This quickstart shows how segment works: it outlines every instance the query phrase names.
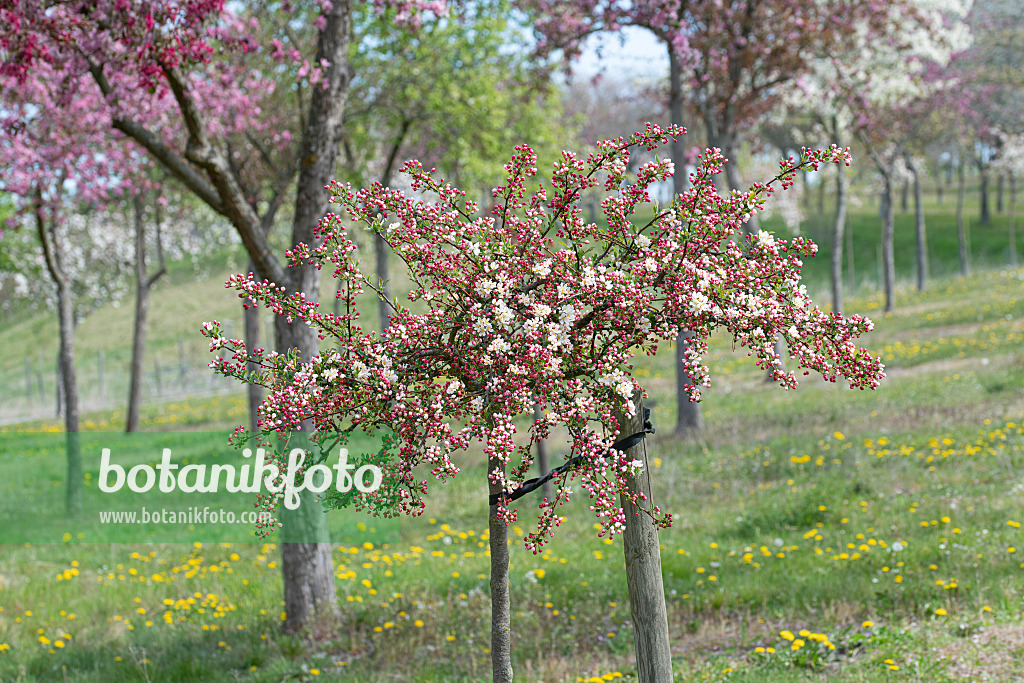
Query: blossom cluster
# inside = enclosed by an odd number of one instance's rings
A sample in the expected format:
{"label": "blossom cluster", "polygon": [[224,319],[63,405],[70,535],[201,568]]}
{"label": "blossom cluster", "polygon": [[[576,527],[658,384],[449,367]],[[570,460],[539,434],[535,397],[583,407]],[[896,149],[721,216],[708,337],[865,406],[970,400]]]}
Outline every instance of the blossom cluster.
{"label": "blossom cluster", "polygon": [[[773,338],[781,334],[801,372],[817,371],[832,382],[844,376],[853,388],[875,388],[884,373],[880,360],[854,345],[854,339],[872,328],[868,319],[826,313],[814,306],[800,282],[801,260],[817,250],[808,239],[781,240],[766,232],[747,237],[743,224],[761,210],[777,185],[789,186],[798,171],[817,169],[821,163],[851,163],[848,149],[802,150],[800,160],[783,160],[776,178],[721,198],[713,182],[725,162],[719,149],[705,150],[691,179],[691,189],[642,220],[636,213],[651,202],[648,187],[674,174],[673,162],[656,157],[629,175],[631,150],[654,150],[686,130],[649,124],[644,131],[598,143],[597,150],[585,158],[565,150],[547,180],[529,192],[526,185],[538,174],[536,155],[528,145],[518,146],[506,166],[506,184],[493,189],[494,207],[484,212],[462,192],[414,160],[402,166],[414,192],[438,197],[425,202],[379,184],[360,190],[335,182],[327,188],[346,216],[330,213],[318,223],[318,245],[297,244],[288,254],[293,263],[333,268],[346,313],[338,316],[323,312],[303,294],[238,274],[226,282],[243,299],[257,301],[290,320],[304,321],[337,345],[304,363],[294,354],[269,357],[260,350],[250,354],[240,340],[224,340],[215,324],[204,330],[213,350],[228,349],[234,356],[210,364],[222,373],[263,384],[271,390],[261,409],[260,426],[266,435],[311,419],[314,432],[338,432],[342,427],[391,431],[400,452],[380,460],[386,483],[378,491],[357,496],[354,502],[377,514],[421,513],[427,484],[414,473],[423,464],[439,481],[459,473],[451,455],[479,440],[491,465],[490,482],[512,493],[532,466],[532,444],[560,425],[571,435],[571,457],[582,456],[584,465],[557,478],[555,499],[541,502],[537,531],[526,536],[526,547],[537,552],[561,520],[556,509],[570,498],[573,478],[589,496],[603,536],[623,531],[626,513],[618,501],[621,493],[660,526],[671,525],[671,517],[628,490],[626,483],[638,470],[635,462],[609,447],[621,433],[615,412],[633,415],[633,392],[643,390],[628,363],[636,351],[655,355],[660,340],[674,340],[682,328],[693,332],[683,363],[694,380],[687,391],[694,402],[710,383],[709,369],[701,364],[711,332],[722,327],[786,388],[797,386],[796,371],[784,372],[774,350]],[[362,273],[352,255],[351,222],[369,227],[404,261],[414,287],[407,298],[424,312],[415,313],[394,299],[387,331],[365,333],[357,324],[356,298],[367,288],[382,297],[380,284]],[[603,191],[603,220],[587,224],[579,204],[584,191]],[[543,406],[544,418],[531,422],[528,440],[517,443],[515,417],[532,412],[534,402]],[[496,514],[508,523],[517,519],[517,511],[502,500]],[[246,373],[248,360],[262,365],[259,373]]]}

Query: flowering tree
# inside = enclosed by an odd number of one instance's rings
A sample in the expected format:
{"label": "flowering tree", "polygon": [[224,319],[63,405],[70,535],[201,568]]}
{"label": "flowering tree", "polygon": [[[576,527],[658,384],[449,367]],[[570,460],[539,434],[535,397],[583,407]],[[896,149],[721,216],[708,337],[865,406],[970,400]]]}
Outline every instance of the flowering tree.
{"label": "flowering tree", "polygon": [[[711,332],[722,327],[786,388],[796,387],[796,374],[779,368],[771,339],[783,334],[801,369],[818,371],[831,382],[845,376],[853,388],[875,388],[884,372],[880,361],[854,345],[854,339],[873,326],[867,319],[826,314],[813,305],[800,282],[801,259],[817,249],[808,239],[776,240],[769,232],[742,236],[744,222],[764,205],[774,188],[791,186],[796,173],[826,163],[850,163],[845,149],[804,150],[799,161],[783,160],[774,180],[722,199],[713,183],[724,162],[720,149],[706,150],[687,192],[645,218],[636,216],[651,184],[675,173],[671,160],[645,162],[632,180],[626,174],[631,152],[654,149],[685,133],[685,128],[648,125],[643,132],[603,142],[586,159],[564,151],[544,183],[531,193],[526,186],[538,173],[534,150],[521,144],[506,166],[507,182],[493,191],[496,206],[484,213],[463,193],[414,160],[401,167],[415,191],[437,197],[437,201],[421,201],[377,184],[361,190],[333,181],[331,197],[347,216],[383,238],[405,264],[415,287],[408,297],[422,313],[390,300],[391,324],[383,333],[362,333],[355,300],[368,287],[379,298],[380,289],[349,256],[354,249],[344,217],[330,212],[319,222],[317,245],[297,244],[289,253],[292,263],[330,268],[343,283],[344,315],[320,312],[318,304],[273,282],[244,275],[233,276],[226,285],[289,319],[302,322],[337,345],[311,358],[246,349],[242,340],[224,338],[216,321],[203,327],[212,349],[229,351],[210,364],[221,373],[266,386],[270,392],[261,409],[261,438],[310,420],[317,433],[384,430],[395,435],[372,460],[384,469],[383,485],[375,492],[326,496],[330,505],[351,503],[374,514],[422,513],[428,483],[416,474],[421,465],[441,482],[460,472],[450,455],[479,440],[488,462],[493,614],[502,616],[491,635],[495,680],[509,680],[507,525],[518,517],[511,502],[532,464],[531,445],[558,424],[567,429],[572,441],[570,459],[557,473],[554,499],[541,502],[537,528],[526,536],[525,548],[535,554],[562,521],[557,509],[571,497],[574,479],[589,496],[603,537],[622,532],[637,512],[659,527],[671,524],[671,516],[629,487],[643,464],[610,447],[624,425],[614,415],[635,416],[634,391],[643,391],[627,363],[637,349],[654,355],[658,339],[673,339],[681,326],[695,333],[686,358],[686,370],[699,380],[688,389],[694,402],[709,383],[709,369],[701,364]],[[605,222],[586,224],[580,204],[581,192],[601,187]],[[533,402],[540,402],[546,415],[530,425],[528,443],[516,443],[515,416],[532,413]],[[260,501],[270,511],[276,511],[279,497]],[[245,370],[254,360],[262,369],[254,375]]]}
{"label": "flowering tree", "polygon": [[82,467],[78,433],[78,392],[74,361],[74,333],[76,324],[75,289],[81,289],[82,260],[89,257],[69,244],[73,238],[64,223],[76,204],[80,207],[104,203],[116,187],[125,158],[104,139],[110,122],[96,112],[96,95],[90,93],[86,76],[64,73],[47,65],[40,68],[36,79],[24,81],[0,71],[0,128],[4,133],[0,146],[0,189],[16,198],[16,207],[23,223],[30,223],[45,271],[52,285],[59,319],[59,364],[67,443],[66,510],[73,517],[81,512]]}
{"label": "flowering tree", "polygon": [[[349,58],[352,18],[352,3],[326,0],[298,5],[287,1],[230,5],[222,0],[153,0],[146,2],[107,0],[81,4],[50,0],[0,0],[0,24],[11,28],[0,34],[0,72],[22,83],[35,79],[46,67],[91,80],[96,102],[114,130],[135,142],[195,196],[232,223],[261,277],[316,297],[319,273],[312,267],[284,268],[271,249],[268,233],[282,207],[292,199],[291,242],[312,242],[315,223],[327,208],[322,189],[335,170],[350,79]],[[328,625],[338,616],[331,556],[323,514],[303,516],[310,527],[306,537],[317,541],[281,544],[287,632],[303,627],[317,611]],[[396,7],[398,23],[415,28],[424,12],[443,13],[443,0],[375,0],[375,8]],[[297,349],[307,359],[315,355],[318,341],[304,326],[290,325],[281,317],[275,330],[279,349]],[[162,102],[169,102],[166,118],[152,115]]]}

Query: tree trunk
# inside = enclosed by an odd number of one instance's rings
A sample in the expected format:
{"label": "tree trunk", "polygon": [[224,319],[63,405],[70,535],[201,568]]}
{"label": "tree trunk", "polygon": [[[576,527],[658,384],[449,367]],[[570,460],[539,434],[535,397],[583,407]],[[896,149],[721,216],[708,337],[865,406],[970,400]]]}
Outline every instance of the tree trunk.
{"label": "tree trunk", "polygon": [[[833,312],[841,313],[843,308],[842,273],[843,243],[847,209],[847,181],[845,164],[836,164],[836,206],[832,237],[832,250],[830,258],[830,274],[832,294]],[[833,127],[837,126],[836,118],[833,118]]]}
{"label": "tree trunk", "polygon": [[[541,439],[537,441],[537,466],[540,476],[546,475],[550,468],[546,439]],[[553,488],[551,482],[547,481],[542,486],[542,493],[545,499],[552,501],[554,497],[553,494]],[[541,421],[545,416],[539,403],[534,403],[534,417],[535,421]]]}
{"label": "tree trunk", "polygon": [[[492,679],[494,683],[509,683],[513,678],[513,671],[511,663],[511,619],[509,577],[510,556],[508,544],[508,528],[506,522],[497,518],[497,505],[490,505],[489,510],[489,527],[491,614],[491,643]],[[505,473],[505,463],[493,457],[488,460],[488,473],[493,472],[497,469]],[[489,496],[502,493],[502,487],[492,481],[488,475],[488,490]],[[488,426],[494,426],[488,415]]]}
{"label": "tree trunk", "polygon": [[675,356],[677,396],[677,420],[674,435],[679,438],[691,436],[700,431],[703,427],[702,413],[700,404],[691,401],[686,389],[692,384],[693,380],[683,364],[688,341],[694,334],[688,330],[680,330],[675,346]]}
{"label": "tree trunk", "polygon": [[914,197],[915,219],[916,253],[916,284],[918,291],[923,291],[928,277],[927,239],[920,176],[917,168],[908,154],[905,158],[906,163],[912,175]]}
{"label": "tree trunk", "polygon": [[[326,24],[319,36],[316,64],[327,59],[328,88],[313,88],[299,156],[300,165],[292,227],[292,243],[319,244],[312,233],[328,208],[328,194],[324,189],[334,172],[340,146],[344,112],[351,75],[347,56],[352,26],[351,6],[349,0],[335,0],[329,12],[325,12]],[[290,523],[300,531],[305,542],[282,542],[282,572],[284,583],[286,619],[281,627],[287,632],[298,631],[312,616],[325,627],[335,624],[339,617],[326,515],[314,495],[305,490],[299,509],[283,513],[281,519],[286,528]],[[297,348],[303,361],[308,361],[318,350],[317,335],[304,323],[287,324],[284,318],[278,316],[276,330],[279,352]],[[319,271],[314,267],[304,265],[288,268],[288,291],[305,293],[308,301],[317,301],[319,289]],[[302,424],[302,432],[308,434],[313,426],[307,421]]]}
{"label": "tree trunk", "polygon": [[[687,342],[693,333],[681,328],[676,343],[676,373],[677,419],[675,430],[675,436],[691,435],[702,428],[702,412],[700,404],[691,402],[686,393],[686,388],[693,381],[682,365]],[[682,67],[675,51],[669,46],[668,50],[670,67],[670,116],[672,124],[682,125],[683,117]],[[677,195],[685,191],[686,175],[683,163],[685,156],[685,142],[681,139],[676,139],[671,144],[671,151],[673,158],[678,164],[676,172],[673,177],[673,191]]]}
{"label": "tree trunk", "polygon": [[944,189],[942,179],[942,171],[936,162],[934,175],[935,181],[937,201],[938,205],[943,203],[943,197]]}
{"label": "tree trunk", "polygon": [[910,182],[905,179],[901,187],[900,208],[902,213],[908,213],[908,205]]}
{"label": "tree trunk", "polygon": [[[166,272],[161,252],[159,256],[160,267],[153,276],[149,276],[146,260],[145,227],[144,207],[142,197],[137,195],[133,200],[136,302],[134,322],[132,355],[130,367],[130,383],[125,432],[137,432],[139,428],[145,350],[147,335],[147,322],[149,298],[152,285]],[[157,240],[159,245],[160,237],[158,227]]]}
{"label": "tree trunk", "polygon": [[1012,169],[1009,173],[1009,214],[1008,219],[1009,255],[1011,267],[1017,268],[1017,257],[1015,227],[1015,177]]}
{"label": "tree trunk", "polygon": [[991,220],[990,213],[988,195],[989,173],[988,164],[979,162],[980,180],[980,207],[979,222],[983,225],[989,225]]}
{"label": "tree trunk", "polygon": [[380,320],[380,332],[386,331],[390,325],[389,314],[392,309],[386,299],[391,297],[390,287],[388,283],[389,275],[388,259],[390,248],[385,240],[379,235],[373,235],[376,257],[376,267],[381,290],[385,298],[378,298],[378,308]]}
{"label": "tree trunk", "polygon": [[79,398],[74,356],[75,319],[70,277],[64,268],[62,247],[56,231],[57,217],[51,215],[51,225],[48,231],[43,216],[41,196],[36,207],[36,225],[47,269],[56,287],[59,323],[59,353],[60,385],[58,389],[63,396],[66,437],[66,479],[65,496],[66,514],[70,517],[76,517],[82,513],[82,492],[83,470],[80,446],[79,423]]}
{"label": "tree trunk", "polygon": [[[334,636],[341,618],[335,595],[334,570],[326,514],[316,495],[304,489],[300,495],[300,504],[296,510],[287,510],[282,504],[281,511],[282,569],[286,617],[282,625],[283,631],[290,634],[306,629],[317,639]],[[302,431],[294,431],[289,435],[288,450],[298,447],[309,448],[308,435],[313,427],[309,420],[303,422]]]}
{"label": "tree trunk", "polygon": [[[243,300],[244,307],[243,312],[244,336],[247,349],[251,351],[261,347],[260,305],[254,300]],[[256,383],[247,383],[247,398],[250,429],[254,434],[257,430],[258,409],[264,398],[263,388]],[[247,362],[247,371],[251,373],[259,371],[259,365],[254,362]],[[255,272],[255,265],[250,258],[247,268],[247,272]]]}
{"label": "tree trunk", "polygon": [[[732,135],[720,139],[721,148],[724,156],[730,161],[725,164],[725,172],[730,190],[742,191],[746,189],[743,183],[736,160],[739,147]],[[745,235],[756,235],[760,230],[759,216],[751,215],[748,221],[743,224],[743,231]]]}
{"label": "tree trunk", "polygon": [[825,212],[825,184],[822,178],[819,177],[817,197],[817,211],[819,216],[824,216]]}
{"label": "tree trunk", "polygon": [[997,176],[996,199],[996,209],[997,213],[1002,213],[1004,210],[1004,192],[1005,174],[1001,172]]}
{"label": "tree trunk", "polygon": [[[623,546],[631,616],[634,628],[634,641],[638,678],[641,683],[664,683],[673,681],[670,641],[662,573],[658,529],[645,514],[641,513],[624,493],[620,493],[620,503],[625,513],[625,530],[623,534]],[[645,440],[626,451],[626,458],[643,461],[643,472],[627,480],[627,490],[639,497],[638,503],[647,511],[653,508],[650,467]],[[628,417],[617,407],[613,415],[620,426],[619,439],[643,431],[643,408],[640,391],[635,391],[633,398],[635,409],[633,417]]]}
{"label": "tree trunk", "polygon": [[887,173],[883,173],[883,180],[884,186],[882,200],[884,215],[882,229],[882,259],[885,301],[884,311],[889,312],[893,310],[894,302],[895,279],[894,264],[894,209],[892,181],[892,164]]}
{"label": "tree trunk", "polygon": [[957,190],[956,217],[958,240],[958,246],[960,273],[962,277],[966,277],[969,271],[968,252],[967,248],[964,215],[965,189],[966,184],[965,175],[965,167],[962,156],[958,159],[957,170]]}

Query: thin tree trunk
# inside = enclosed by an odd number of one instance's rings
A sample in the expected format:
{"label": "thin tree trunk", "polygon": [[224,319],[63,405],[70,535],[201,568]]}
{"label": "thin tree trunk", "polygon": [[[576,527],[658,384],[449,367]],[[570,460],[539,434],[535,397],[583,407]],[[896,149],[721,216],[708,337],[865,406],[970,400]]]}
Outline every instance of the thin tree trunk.
{"label": "thin tree trunk", "polygon": [[942,171],[936,163],[934,175],[936,189],[937,203],[942,205],[943,201],[944,189],[942,179]]}
{"label": "thin tree trunk", "polygon": [[892,169],[890,165],[888,173],[883,174],[884,181],[884,187],[882,200],[884,212],[884,216],[882,228],[882,259],[885,301],[884,312],[893,311],[894,301],[895,280],[894,263],[894,205],[892,193]]}
{"label": "thin tree trunk", "polygon": [[62,376],[62,370],[60,349],[58,351],[55,366],[55,418],[60,419],[63,415],[63,392],[64,388]]}
{"label": "thin tree trunk", "polygon": [[[550,468],[546,438],[537,440],[537,466],[540,476],[546,475]],[[542,493],[545,499],[550,501],[553,500],[553,488],[551,482],[547,481],[542,486]],[[541,421],[544,417],[544,413],[539,403],[534,403],[534,421]]]}
{"label": "thin tree trunk", "polygon": [[846,230],[846,250],[847,254],[848,286],[849,291],[856,292],[857,284],[855,266],[855,256],[854,258],[852,227]]}
{"label": "thin tree trunk", "polygon": [[1008,227],[1010,266],[1016,268],[1017,266],[1017,257],[1015,227],[1015,176],[1012,170],[1009,173],[1009,215]]}
{"label": "thin tree trunk", "polygon": [[1004,210],[1004,192],[1005,174],[1001,172],[997,175],[996,194],[996,209],[997,213],[1002,213]]}
{"label": "thin tree trunk", "polygon": [[699,403],[692,402],[686,390],[693,382],[692,378],[684,366],[685,352],[688,345],[688,341],[693,335],[692,331],[686,330],[681,330],[675,345],[676,352],[675,356],[677,396],[677,420],[674,435],[679,438],[691,436],[703,429],[702,411]]}
{"label": "thin tree trunk", "polygon": [[379,235],[374,235],[377,274],[380,281],[380,289],[385,298],[378,298],[378,307],[381,333],[386,331],[390,324],[389,315],[391,307],[387,300],[391,296],[389,280],[389,268],[388,259],[390,248],[385,240]]}
{"label": "thin tree trunk", "polygon": [[924,290],[928,276],[927,239],[920,176],[917,168],[908,153],[905,160],[912,177],[914,197],[915,219],[916,253],[916,285],[919,292]]}
{"label": "thin tree trunk", "polygon": [[[390,299],[391,295],[389,280],[389,258],[390,246],[381,236],[375,235],[374,239],[377,274],[380,281],[380,289],[384,296],[384,299],[378,299],[378,306],[381,333],[386,331],[390,325],[389,314],[392,310],[390,305],[385,299]],[[392,143],[386,162],[379,181],[384,187],[388,185],[405,138],[412,124],[412,119],[403,118],[401,126]]]}
{"label": "thin tree trunk", "polygon": [[[702,429],[702,412],[700,404],[691,402],[686,393],[686,388],[692,383],[692,379],[683,367],[682,363],[688,340],[693,334],[689,331],[681,328],[676,341],[676,356],[675,361],[676,373],[677,419],[675,435],[679,437],[692,434]],[[673,124],[682,125],[683,113],[682,68],[676,53],[670,46],[668,51],[670,67],[670,117]],[[685,157],[685,142],[681,139],[676,139],[671,144],[672,155],[678,166],[673,178],[673,190],[676,195],[685,192],[686,174],[682,164]]]}
{"label": "thin tree trunk", "polygon": [[160,246],[159,217],[157,221],[157,236],[159,268],[151,277],[148,273],[146,257],[144,204],[141,196],[136,196],[133,201],[136,300],[133,335],[132,357],[130,367],[130,383],[125,432],[137,432],[139,428],[145,350],[147,334],[146,327],[151,287],[166,271]]}
{"label": "thin tree trunk", "polygon": [[83,470],[80,447],[79,426],[79,400],[74,355],[75,320],[70,277],[64,268],[62,247],[56,232],[57,218],[51,215],[50,231],[45,224],[41,197],[36,206],[36,225],[47,269],[56,287],[58,310],[60,347],[59,351],[60,385],[59,390],[63,393],[66,437],[66,477],[65,498],[66,514],[70,517],[76,517],[82,513],[82,492]]}
{"label": "thin tree trunk", "polygon": [[906,179],[903,182],[901,189],[900,206],[901,213],[907,213],[909,206],[908,199],[909,201],[909,195],[910,181]]}
{"label": "thin tree trunk", "polygon": [[825,184],[821,178],[819,178],[817,197],[817,211],[819,216],[824,216],[825,212]]}
{"label": "thin tree trunk", "polygon": [[958,240],[958,246],[960,273],[962,277],[967,277],[969,270],[968,257],[966,239],[966,232],[964,218],[964,208],[966,183],[965,174],[965,165],[962,156],[958,159],[957,170],[957,188],[956,217]]}
{"label": "thin tree trunk", "polygon": [[988,193],[989,175],[989,169],[988,164],[979,162],[978,165],[980,173],[980,207],[979,220],[982,225],[989,225],[991,219],[990,214]]}
{"label": "thin tree trunk", "polygon": [[32,388],[32,380],[31,361],[29,356],[25,356],[25,377],[26,399],[27,403],[31,404],[33,395]]}
{"label": "thin tree trunk", "polygon": [[[625,493],[620,493],[620,503],[625,513],[625,530],[623,534],[623,547],[631,616],[634,629],[635,656],[639,681],[643,683],[667,683],[673,680],[670,639],[661,564],[658,529],[647,515],[639,511]],[[643,472],[627,480],[627,491],[638,496],[638,503],[649,512],[653,507],[650,466],[645,440],[626,451],[626,458],[643,462]],[[635,409],[633,417],[628,417],[617,407],[613,415],[620,426],[619,439],[643,431],[643,409],[641,392],[635,391],[632,399]]]}
{"label": "thin tree trunk", "polygon": [[[836,206],[832,237],[832,250],[830,260],[830,273],[832,293],[833,312],[841,314],[843,307],[842,261],[843,253],[843,241],[845,228],[847,208],[847,185],[846,168],[844,164],[837,164],[836,169]],[[837,130],[837,120],[833,117],[833,128]]]}
{"label": "thin tree trunk", "polygon": [[[492,679],[494,683],[509,683],[513,678],[513,671],[511,663],[511,617],[509,579],[510,554],[508,544],[508,530],[506,522],[497,517],[497,505],[490,505],[489,510],[489,527],[491,614],[491,645]],[[499,470],[504,474],[506,465],[499,459],[493,457],[488,460],[488,473]],[[490,496],[502,493],[502,487],[491,480],[488,475],[488,492]],[[490,416],[488,416],[488,426],[494,426]]]}
{"label": "thin tree trunk", "polygon": [[[725,172],[730,190],[744,191],[745,187],[741,177],[736,159],[738,152],[738,146],[733,138],[730,136],[721,139],[721,147],[723,154],[730,161],[725,166]],[[743,224],[743,231],[745,235],[756,235],[760,230],[759,216],[755,215],[751,215],[748,221]]]}
{"label": "thin tree trunk", "polygon": [[[243,300],[243,320],[246,348],[252,351],[261,347],[260,308],[258,302],[251,300]],[[264,398],[263,388],[256,383],[247,383],[247,397],[249,421],[249,428],[254,434],[257,430],[258,410]],[[259,365],[254,362],[247,362],[247,371],[251,373],[259,371]],[[248,272],[254,272],[255,265],[250,258],[248,266]]]}

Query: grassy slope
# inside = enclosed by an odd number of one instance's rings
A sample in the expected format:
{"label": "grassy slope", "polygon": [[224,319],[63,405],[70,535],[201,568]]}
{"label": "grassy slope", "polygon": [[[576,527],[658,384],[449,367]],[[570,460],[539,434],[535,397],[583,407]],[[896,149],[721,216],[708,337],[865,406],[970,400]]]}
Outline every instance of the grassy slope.
{"label": "grassy slope", "polygon": [[[670,348],[636,366],[659,403],[653,414],[658,433],[648,444],[656,464],[656,498],[677,520],[661,537],[679,680],[941,680],[958,676],[1008,681],[1021,676],[1023,568],[1019,470],[1024,458],[1024,355],[1020,352],[1023,270],[935,283],[924,296],[901,290],[896,314],[880,316],[877,294],[850,301],[850,311],[874,315],[877,327],[866,343],[885,358],[890,375],[878,393],[853,392],[809,378],[795,393],[765,385],[747,358],[720,340],[709,362],[716,382],[703,404],[709,429],[701,443],[679,443],[670,437],[674,412]],[[100,546],[72,544],[7,548],[0,564],[0,667],[0,678],[27,681],[323,680],[487,680],[489,671],[486,527],[482,470],[472,452],[465,457],[463,477],[433,491],[425,518],[403,521],[403,543],[384,547],[339,546],[335,556],[345,619],[339,639],[320,643],[281,636],[276,629],[282,602],[275,551],[268,546]],[[629,671],[632,642],[619,539],[609,544],[595,538],[585,500],[579,498],[566,509],[566,521],[548,551],[536,558],[513,545],[514,661],[523,680],[569,680]],[[153,306],[165,342],[238,305],[219,291],[220,275],[210,282],[166,285]],[[148,408],[148,428],[227,427],[244,416],[242,400],[233,395]],[[34,326],[2,333],[17,374],[24,361],[12,349],[34,348],[49,322],[29,321]],[[112,337],[128,314],[98,312],[97,328],[82,327],[83,348]],[[118,417],[107,412],[88,417],[97,428],[108,428]],[[514,537],[528,529],[532,509],[524,505]],[[778,634],[785,629],[806,642],[798,649]],[[836,651],[799,633],[826,634]]]}

